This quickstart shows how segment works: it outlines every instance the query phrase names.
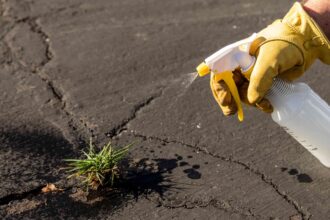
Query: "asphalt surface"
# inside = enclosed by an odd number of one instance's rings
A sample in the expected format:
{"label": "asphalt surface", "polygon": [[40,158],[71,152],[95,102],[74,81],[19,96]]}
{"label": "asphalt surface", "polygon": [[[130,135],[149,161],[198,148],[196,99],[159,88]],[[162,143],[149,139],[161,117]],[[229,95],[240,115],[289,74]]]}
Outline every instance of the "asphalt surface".
{"label": "asphalt surface", "polygon": [[[245,108],[245,122],[239,123],[236,117],[227,118],[222,115],[210,92],[207,78],[192,80],[194,69],[206,56],[225,45],[258,31],[286,13],[294,1],[256,0],[172,0],[168,1],[144,0],[99,0],[93,1],[73,0],[2,0],[1,4],[0,33],[0,103],[0,215],[2,219],[224,219],[330,219],[330,171],[272,121],[270,116],[251,108]],[[118,193],[104,192],[87,198],[74,181],[66,178],[63,159],[77,157],[91,136],[98,143],[105,143],[110,140],[120,146],[133,142],[138,142],[131,150],[130,158],[143,160],[158,167],[158,171],[148,173],[142,178],[135,179],[133,194],[129,190]],[[307,82],[321,97],[330,102],[328,67],[317,62],[301,80]],[[64,191],[43,194],[40,189],[48,183],[53,183]]]}

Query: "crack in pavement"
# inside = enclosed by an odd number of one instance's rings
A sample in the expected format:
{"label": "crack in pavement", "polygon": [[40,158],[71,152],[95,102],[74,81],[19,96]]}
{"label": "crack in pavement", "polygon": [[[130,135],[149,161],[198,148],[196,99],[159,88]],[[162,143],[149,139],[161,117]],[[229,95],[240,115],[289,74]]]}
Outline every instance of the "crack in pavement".
{"label": "crack in pavement", "polygon": [[163,95],[164,91],[162,88],[161,91],[147,98],[140,103],[134,106],[132,113],[129,117],[125,119],[118,125],[105,134],[108,137],[113,138],[120,135],[123,131],[127,130],[127,126],[130,122],[136,118],[139,112],[149,105],[155,100]]}
{"label": "crack in pavement", "polygon": [[158,202],[158,206],[164,207],[170,209],[175,209],[182,208],[186,209],[205,208],[211,206],[217,209],[225,211],[225,212],[238,214],[242,216],[248,217],[252,217],[261,218],[261,216],[259,215],[254,214],[251,210],[252,209],[245,210],[241,208],[231,206],[228,202],[212,198],[213,199],[211,199],[207,201],[198,200],[190,201],[182,201],[182,203],[177,205],[174,205],[166,203],[160,200]]}
{"label": "crack in pavement", "polygon": [[286,202],[294,207],[294,208],[304,220],[306,220],[310,219],[311,215],[308,211],[303,209],[295,200],[283,191],[281,191],[277,185],[269,178],[264,174],[258,170],[252,167],[248,164],[244,162],[238,160],[231,157],[227,157],[212,153],[208,151],[205,147],[203,148],[196,146],[198,145],[193,145],[185,143],[181,141],[165,139],[159,137],[153,136],[148,136],[136,133],[137,132],[132,132],[133,136],[141,138],[145,140],[150,139],[148,140],[153,140],[163,142],[161,143],[169,144],[173,143],[175,144],[179,144],[186,147],[191,148],[197,151],[197,152],[201,152],[215,158],[217,158],[223,161],[236,164],[241,166],[250,171],[259,177],[265,183],[273,188],[277,194],[283,198]]}
{"label": "crack in pavement", "polygon": [[[14,201],[23,200],[23,199],[35,197],[39,195],[48,193],[49,192],[44,192],[41,190],[45,187],[47,187],[47,185],[42,185],[28,191],[23,192],[19,193],[13,193],[8,195],[1,198],[0,199],[0,206],[7,205]],[[74,187],[70,186],[68,186],[63,188],[61,187],[60,191],[56,191],[56,192],[60,192],[62,193],[72,189]]]}
{"label": "crack in pavement", "polygon": [[40,35],[43,40],[42,42],[45,46],[46,50],[45,53],[45,57],[46,59],[41,62],[40,67],[39,66],[37,70],[33,70],[36,71],[36,72],[42,69],[45,65],[51,61],[54,55],[53,54],[51,51],[50,46],[50,41],[49,36],[45,33],[41,27],[37,22],[37,18],[25,17],[27,18],[25,18],[15,21],[16,24],[21,23],[25,23],[29,25],[32,32],[36,33],[36,34]]}
{"label": "crack in pavement", "polygon": [[[78,136],[88,136],[91,134],[93,137],[93,128],[89,127],[87,122],[82,119],[82,116],[78,116],[72,111],[67,108],[67,100],[64,100],[64,94],[55,84],[48,75],[43,72],[43,68],[53,59],[54,55],[51,49],[50,38],[48,34],[44,31],[42,27],[37,21],[39,17],[34,17],[28,16],[21,18],[16,17],[18,16],[5,15],[5,11],[9,9],[5,1],[1,0],[1,9],[2,7],[1,16],[6,17],[14,24],[9,29],[5,35],[5,36],[18,24],[23,23],[27,24],[30,28],[31,32],[35,33],[40,36],[42,40],[41,42],[45,47],[45,52],[44,56],[45,58],[35,69],[31,66],[29,67],[30,71],[38,76],[47,86],[51,92],[56,101],[60,103],[60,109],[63,113],[62,116],[64,116],[65,120],[68,125],[69,132],[65,131],[62,126],[57,126],[63,133],[65,137],[68,132],[68,136],[73,136],[73,139],[76,139],[78,143],[84,142]],[[81,134],[77,132],[77,128],[81,128],[81,130],[87,129],[89,135],[85,134]],[[20,67],[24,69],[26,65],[22,65],[21,60],[17,58],[19,64],[21,64]],[[79,5],[74,5],[68,6],[69,8],[73,8]],[[73,140],[67,136],[68,140],[71,144]],[[66,9],[64,8],[60,8],[59,11]],[[13,51],[11,47],[8,45],[10,50]],[[49,100],[46,104],[50,102]]]}
{"label": "crack in pavement", "polygon": [[[81,119],[82,117],[78,116],[67,108],[67,102],[64,98],[64,95],[58,87],[54,85],[54,82],[50,79],[48,75],[43,72],[43,68],[53,59],[54,55],[51,49],[50,43],[50,39],[47,33],[42,29],[41,25],[37,23],[37,18],[27,17],[17,20],[13,18],[9,17],[15,24],[10,28],[12,29],[18,24],[23,23],[27,24],[32,32],[40,36],[42,40],[41,43],[45,45],[45,53],[44,55],[45,59],[43,59],[37,67],[28,66],[28,68],[31,72],[39,77],[46,84],[54,98],[56,103],[57,101],[60,105],[59,109],[63,112],[62,116],[65,118],[63,123],[67,123],[67,125],[69,132],[63,130],[63,126],[57,126],[63,133],[67,138],[68,141],[73,144],[73,142],[79,143],[84,142],[78,137],[83,136],[90,136],[86,134],[82,134],[77,132],[77,128],[81,128],[81,130],[87,129],[88,133],[93,135],[93,128],[88,127],[88,122]],[[23,61],[16,57],[19,65],[19,68],[23,69],[27,68]],[[13,55],[13,50],[8,43],[8,47]],[[49,101],[46,104],[50,103],[50,99]],[[54,119],[50,119],[51,122]],[[9,33],[10,31],[6,32]]]}
{"label": "crack in pavement", "polygon": [[38,187],[28,191],[20,193],[16,193],[10,194],[4,197],[0,198],[0,206],[9,204],[10,202],[18,200],[21,200],[31,196],[35,196],[41,193],[42,188],[46,186],[44,185],[40,186],[38,186]]}
{"label": "crack in pavement", "polygon": [[[111,138],[112,139],[115,137],[119,136],[122,132],[126,131],[129,123],[135,119],[136,119],[140,111],[141,111],[147,106],[154,102],[155,100],[164,95],[165,91],[170,88],[170,86],[176,83],[180,82],[186,84],[187,84],[187,82],[186,75],[182,75],[181,77],[173,79],[166,80],[166,83],[162,82],[164,84],[160,86],[160,90],[159,92],[154,94],[149,97],[144,99],[145,100],[141,102],[134,106],[132,113],[128,118],[124,119],[121,123],[110,130],[109,132],[105,133],[106,136]],[[189,86],[193,81],[189,81],[192,79],[188,78],[189,84],[188,82]],[[183,95],[181,93],[177,98]]]}

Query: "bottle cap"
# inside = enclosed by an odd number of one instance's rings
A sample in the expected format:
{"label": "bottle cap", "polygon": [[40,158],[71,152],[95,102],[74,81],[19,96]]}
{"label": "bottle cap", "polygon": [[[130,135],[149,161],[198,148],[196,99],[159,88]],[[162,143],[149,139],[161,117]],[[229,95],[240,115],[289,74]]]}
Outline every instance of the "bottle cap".
{"label": "bottle cap", "polygon": [[210,69],[206,63],[204,62],[199,65],[198,66],[196,69],[200,77],[202,77],[210,73]]}

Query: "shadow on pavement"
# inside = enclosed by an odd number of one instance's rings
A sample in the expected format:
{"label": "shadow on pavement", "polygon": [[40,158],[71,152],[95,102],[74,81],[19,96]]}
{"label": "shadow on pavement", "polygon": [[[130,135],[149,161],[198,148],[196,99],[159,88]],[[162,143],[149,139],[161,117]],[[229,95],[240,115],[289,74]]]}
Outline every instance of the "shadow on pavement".
{"label": "shadow on pavement", "polygon": [[41,180],[48,182],[53,182],[58,180],[59,169],[63,164],[63,159],[74,157],[78,153],[74,151],[72,146],[69,142],[59,135],[55,135],[50,132],[48,133],[39,131],[27,132],[17,131],[13,130],[13,131],[0,133],[0,157],[4,168],[0,172],[1,185],[12,184],[15,179],[20,185],[24,184],[28,184],[28,181]]}
{"label": "shadow on pavement", "polygon": [[[43,193],[34,194],[27,197],[18,199],[9,203],[4,210],[11,210],[1,214],[4,214],[6,218],[32,218],[36,217],[51,218],[55,216],[58,218],[91,218],[102,215],[107,216],[111,215],[122,208],[134,203],[143,198],[147,198],[152,194],[161,200],[165,192],[174,189],[179,189],[170,180],[169,175],[179,164],[177,159],[153,159],[145,158],[135,162],[129,158],[120,165],[125,171],[112,189],[108,188],[102,188],[96,191],[85,192],[78,187],[68,188],[61,192]],[[15,133],[2,134],[1,141],[6,143],[6,145],[10,151],[15,151],[22,155],[31,155],[28,160],[37,160],[38,157],[42,157],[46,161],[55,158],[54,163],[60,163],[63,158],[71,158],[75,156],[75,152],[67,147],[67,142],[47,134],[31,133],[23,135]],[[38,174],[37,178],[52,180],[60,178],[50,174],[52,173],[42,172]],[[30,169],[32,173],[37,172],[37,165],[31,168],[29,164],[33,164],[36,162],[30,161],[24,169]],[[33,207],[29,204],[39,204]],[[43,170],[43,167],[38,168]]]}
{"label": "shadow on pavement", "polygon": [[38,156],[42,156],[53,157],[61,159],[76,155],[72,148],[73,148],[71,144],[65,139],[59,135],[55,135],[50,132],[49,133],[38,131],[29,132],[15,131],[16,130],[8,132],[0,132],[0,142],[1,144],[0,149],[4,150],[9,149],[16,152],[20,152],[25,154],[29,154]]}
{"label": "shadow on pavement", "polygon": [[[178,159],[156,159],[150,160],[147,158],[145,158],[132,165],[130,161],[124,161],[123,166],[127,168],[121,179],[117,183],[115,187],[126,193],[134,195],[135,200],[138,200],[140,195],[147,196],[152,193],[155,193],[162,199],[165,192],[171,189],[175,188],[174,183],[170,181],[169,175],[172,171],[174,169],[178,167]],[[125,168],[122,169],[125,170]]]}

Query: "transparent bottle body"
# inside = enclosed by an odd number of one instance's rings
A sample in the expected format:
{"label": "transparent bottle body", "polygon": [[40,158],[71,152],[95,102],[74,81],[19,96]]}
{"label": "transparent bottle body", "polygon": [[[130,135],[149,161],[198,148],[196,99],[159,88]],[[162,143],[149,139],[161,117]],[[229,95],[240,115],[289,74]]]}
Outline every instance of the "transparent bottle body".
{"label": "transparent bottle body", "polygon": [[280,79],[275,79],[272,87],[266,97],[270,100],[274,108],[272,115],[272,119],[282,127],[294,138],[312,154],[324,165],[330,168],[330,106],[323,100],[305,83],[292,83],[286,82]]}

